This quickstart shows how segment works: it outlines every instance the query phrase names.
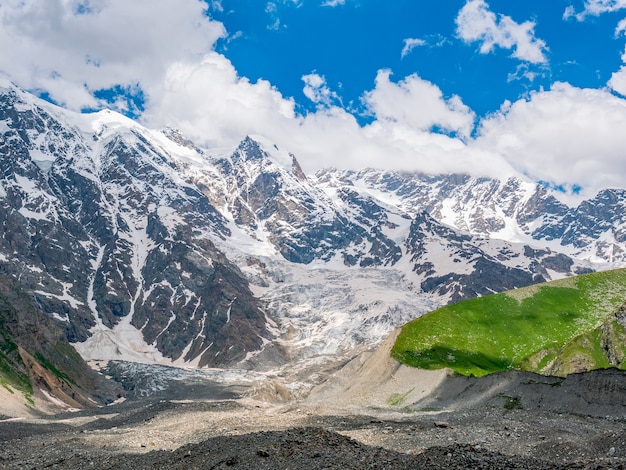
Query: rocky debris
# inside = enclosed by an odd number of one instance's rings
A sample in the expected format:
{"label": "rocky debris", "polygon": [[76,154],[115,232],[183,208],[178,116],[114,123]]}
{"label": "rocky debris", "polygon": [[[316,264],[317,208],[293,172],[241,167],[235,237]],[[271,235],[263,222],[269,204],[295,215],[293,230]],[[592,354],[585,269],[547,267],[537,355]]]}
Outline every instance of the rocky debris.
{"label": "rocky debris", "polygon": [[587,469],[622,468],[626,463],[626,444],[623,429],[623,415],[598,418],[523,410],[508,411],[503,408],[485,407],[443,413],[438,417],[448,426],[434,426],[432,413],[399,414],[381,410],[362,410],[364,414],[344,414],[332,409],[297,407],[293,404],[283,407],[268,407],[259,402],[231,401],[143,401],[109,407],[103,410],[60,415],[53,419],[38,422],[0,421],[0,468],[9,469],[27,468],[100,469],[130,468],[145,469],[198,469],[202,468],[279,469],[323,468],[342,469],[466,469],[510,468],[515,469]]}
{"label": "rocky debris", "polygon": [[155,399],[192,396],[197,400],[224,400],[241,398],[246,389],[245,385],[240,385],[233,379],[224,385],[224,379],[219,377],[219,371],[211,374],[205,370],[184,369],[166,366],[151,365],[117,361],[110,361],[99,370],[124,389],[124,396],[129,400],[134,401],[146,399],[154,400]]}
{"label": "rocky debris", "polygon": [[[369,406],[363,401],[349,405],[336,400],[299,401],[276,405],[245,398],[246,388],[241,386],[235,395],[230,382],[205,381],[200,388],[194,376],[170,376],[170,383],[151,396],[139,393],[140,389],[153,388],[154,382],[146,381],[149,369],[138,374],[136,393],[126,402],[98,409],[60,414],[49,418],[0,420],[0,468],[11,469],[40,468],[93,469],[136,468],[186,468],[296,469],[305,468],[386,469],[433,468],[594,469],[623,468],[626,464],[624,374],[616,371],[581,374],[567,378],[544,378],[540,383],[537,376],[519,373],[499,374],[480,379],[458,378],[431,392],[430,409],[400,409],[394,404]],[[130,391],[132,379],[129,375],[125,388]],[[118,373],[129,370],[118,365]],[[164,376],[159,384],[168,382]],[[162,370],[159,375],[172,373]]]}
{"label": "rocky debris", "polygon": [[414,459],[411,455],[364,445],[340,434],[320,428],[308,427],[277,431],[270,431],[229,437],[225,439],[220,437],[209,439],[200,443],[184,446],[172,453],[154,452],[141,457],[140,462],[150,468],[183,468],[187,469],[216,468],[272,469],[334,468],[339,469],[356,469],[411,468]]}

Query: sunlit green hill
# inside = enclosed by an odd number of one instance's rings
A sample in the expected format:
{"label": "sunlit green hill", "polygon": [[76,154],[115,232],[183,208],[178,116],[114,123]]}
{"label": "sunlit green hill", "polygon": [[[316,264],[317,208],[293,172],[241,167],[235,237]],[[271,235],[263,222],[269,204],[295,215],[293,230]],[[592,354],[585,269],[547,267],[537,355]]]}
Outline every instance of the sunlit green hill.
{"label": "sunlit green hill", "polygon": [[482,376],[494,372],[517,369],[548,375],[564,376],[570,373],[612,367],[626,369],[626,269],[583,275],[465,301],[435,310],[405,325],[402,329],[392,350],[392,356],[401,362],[415,367],[427,369],[449,368],[463,375]]}

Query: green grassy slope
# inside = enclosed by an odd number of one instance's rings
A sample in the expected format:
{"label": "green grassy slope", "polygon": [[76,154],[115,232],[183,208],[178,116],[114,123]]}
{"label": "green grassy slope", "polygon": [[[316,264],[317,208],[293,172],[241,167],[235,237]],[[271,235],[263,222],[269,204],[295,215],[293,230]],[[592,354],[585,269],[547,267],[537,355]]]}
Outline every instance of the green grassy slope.
{"label": "green grassy slope", "polygon": [[115,399],[119,392],[116,384],[93,371],[67,341],[65,334],[56,324],[52,318],[41,310],[31,297],[13,284],[12,280],[0,273],[0,386],[12,393],[23,394],[26,403],[32,405],[35,389],[43,390],[73,407],[92,407],[97,403],[107,403]]}
{"label": "green grassy slope", "polygon": [[392,350],[392,356],[401,362],[416,367],[428,369],[449,368],[461,374],[479,376],[512,369],[519,369],[550,375],[566,375],[572,372],[611,367],[626,368],[626,330],[623,325],[626,321],[626,269],[584,275],[484,297],[472,299],[435,310],[405,325],[400,333]]}

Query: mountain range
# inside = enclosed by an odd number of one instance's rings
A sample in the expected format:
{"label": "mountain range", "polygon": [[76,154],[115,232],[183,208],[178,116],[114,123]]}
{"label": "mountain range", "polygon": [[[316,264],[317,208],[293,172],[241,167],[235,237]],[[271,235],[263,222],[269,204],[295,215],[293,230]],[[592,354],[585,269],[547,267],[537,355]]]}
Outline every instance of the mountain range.
{"label": "mountain range", "polygon": [[[112,111],[77,114],[55,106],[2,80],[0,89],[0,299],[7,306],[0,314],[0,371],[16,371],[42,389],[59,390],[59,383],[93,397],[95,376],[83,361],[124,360],[189,367],[231,367],[266,370],[318,361],[378,343],[394,328],[440,305],[542,282],[626,265],[626,189],[606,189],[574,206],[566,205],[549,188],[521,176],[502,180],[459,174],[437,175],[369,169],[350,171],[330,168],[306,175],[296,156],[259,136],[247,136],[233,149],[202,149],[175,129],[152,130]],[[45,381],[42,370],[53,373]]]}

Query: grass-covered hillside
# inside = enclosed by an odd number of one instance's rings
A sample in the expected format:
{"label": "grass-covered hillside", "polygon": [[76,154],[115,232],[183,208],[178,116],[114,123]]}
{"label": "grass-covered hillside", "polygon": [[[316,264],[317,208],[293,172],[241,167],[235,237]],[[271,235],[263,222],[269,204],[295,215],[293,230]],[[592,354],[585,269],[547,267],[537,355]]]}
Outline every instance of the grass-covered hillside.
{"label": "grass-covered hillside", "polygon": [[34,396],[38,394],[45,396],[54,396],[56,401],[61,401],[74,408],[93,407],[97,402],[105,403],[114,399],[117,391],[114,384],[94,372],[67,341],[64,334],[49,316],[42,312],[29,296],[14,285],[10,279],[0,273],[0,386],[11,394],[24,397],[24,404],[35,405]]}
{"label": "grass-covered hillside", "polygon": [[469,300],[435,310],[405,325],[400,333],[392,350],[392,356],[401,362],[415,367],[427,369],[449,368],[463,375],[481,376],[495,372],[517,369],[549,375],[565,376],[570,373],[610,367],[626,368],[626,269],[589,274]]}

